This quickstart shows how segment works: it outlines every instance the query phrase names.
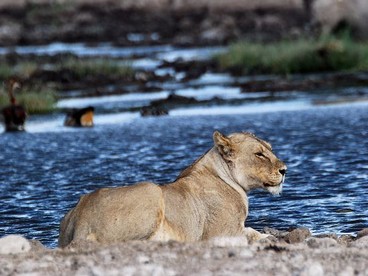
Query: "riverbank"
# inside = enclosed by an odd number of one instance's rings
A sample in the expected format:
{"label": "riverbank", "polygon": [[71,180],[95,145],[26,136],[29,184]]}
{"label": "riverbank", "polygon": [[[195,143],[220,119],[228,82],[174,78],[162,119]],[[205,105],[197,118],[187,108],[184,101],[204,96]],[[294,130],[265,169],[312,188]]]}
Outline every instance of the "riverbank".
{"label": "riverbank", "polygon": [[[223,69],[211,56],[215,53],[223,52],[225,48],[208,48],[154,47],[145,47],[145,52],[136,53],[140,49],[132,47],[125,48],[109,46],[106,54],[106,45],[94,46],[65,44],[46,47],[32,47],[34,53],[25,54],[21,52],[32,49],[17,48],[17,52],[6,53],[0,57],[4,69],[0,74],[0,81],[15,74],[21,79],[22,89],[15,92],[19,102],[25,106],[30,114],[50,112],[64,112],[73,106],[63,107],[56,103],[70,98],[79,99],[87,105],[93,105],[94,100],[88,102],[87,98],[105,97],[98,102],[119,96],[132,99],[141,97],[153,100],[127,105],[98,108],[97,113],[142,112],[147,116],[155,113],[169,112],[174,109],[181,108],[219,106],[235,106],[256,101],[276,101],[280,99],[293,98],[293,93],[297,91],[301,96],[307,92],[314,97],[325,91],[334,91],[334,97],[330,98],[316,99],[318,104],[336,102],[365,101],[367,97],[368,74],[364,72],[338,72],[279,75],[240,75],[236,67]],[[0,105],[4,106],[9,102],[3,86],[0,90]],[[64,51],[54,54],[48,53],[53,47]],[[104,54],[92,54],[85,56],[80,53],[99,53],[101,50]],[[76,48],[80,49],[75,54],[67,52]]]}
{"label": "riverbank", "polygon": [[[0,275],[7,275],[31,274],[36,275],[200,275],[239,275],[243,274],[266,275],[367,275],[368,265],[366,261],[368,257],[368,242],[367,229],[360,232],[357,239],[349,236],[339,237],[333,234],[317,237],[311,237],[307,229],[297,229],[285,234],[284,238],[274,237],[248,245],[243,239],[233,238],[219,238],[207,242],[189,243],[167,242],[134,241],[112,245],[75,244],[65,249],[45,249],[38,242],[33,242],[27,247],[29,252],[14,254],[2,254],[0,260]],[[0,242],[4,251],[4,237]],[[267,229],[273,233],[280,232],[274,229]],[[23,240],[23,244],[27,244],[28,240]]]}
{"label": "riverbank", "polygon": [[172,44],[190,46],[226,44],[246,36],[253,39],[262,40],[272,40],[299,35],[305,33],[304,28],[309,24],[310,16],[304,8],[302,1],[282,0],[278,5],[268,1],[255,1],[243,3],[238,1],[140,1],[79,1],[18,1],[0,6],[0,46],[47,44],[55,41],[66,42],[87,42],[91,43],[108,42],[122,46]]}

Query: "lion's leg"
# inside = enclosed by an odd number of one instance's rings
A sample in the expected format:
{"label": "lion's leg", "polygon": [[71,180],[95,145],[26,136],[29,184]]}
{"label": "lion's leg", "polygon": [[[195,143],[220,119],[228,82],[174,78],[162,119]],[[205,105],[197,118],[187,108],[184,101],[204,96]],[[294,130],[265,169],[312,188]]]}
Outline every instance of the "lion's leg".
{"label": "lion's leg", "polygon": [[175,236],[171,228],[169,228],[165,227],[165,223],[163,221],[162,223],[158,228],[152,235],[153,236],[149,237],[149,240],[158,241],[165,241],[174,240],[178,240]]}
{"label": "lion's leg", "polygon": [[58,246],[60,247],[64,247],[68,245],[73,239],[74,233],[74,223],[71,221],[72,219],[74,208],[73,208],[65,215],[61,222],[60,227],[59,233]]}
{"label": "lion's leg", "polygon": [[247,238],[250,243],[263,239],[264,239],[270,236],[271,235],[265,234],[263,234],[257,231],[252,228],[248,227],[246,227],[243,232]]}

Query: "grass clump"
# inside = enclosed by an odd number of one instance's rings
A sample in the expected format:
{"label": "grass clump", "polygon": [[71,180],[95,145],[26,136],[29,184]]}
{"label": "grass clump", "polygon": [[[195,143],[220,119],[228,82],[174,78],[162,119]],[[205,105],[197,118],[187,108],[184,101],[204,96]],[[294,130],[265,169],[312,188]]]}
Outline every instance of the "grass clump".
{"label": "grass clump", "polygon": [[[24,106],[28,114],[42,114],[49,113],[55,110],[55,105],[57,101],[56,92],[45,88],[38,91],[29,89],[16,93],[15,96],[18,103]],[[9,103],[9,97],[5,91],[1,90],[0,93],[0,109],[10,104]]]}
{"label": "grass clump", "polygon": [[267,44],[247,42],[241,42],[231,45],[228,51],[215,57],[221,69],[232,70],[244,74],[260,73],[271,74],[281,74],[304,73],[333,71],[360,70],[368,70],[368,43],[355,42],[348,38],[323,37],[318,39],[301,39],[294,41],[283,41]]}
{"label": "grass clump", "polygon": [[75,73],[79,79],[83,79],[87,77],[92,77],[92,78],[101,76],[118,77],[130,77],[134,75],[133,68],[129,64],[125,62],[123,63],[115,61],[116,60],[97,58],[99,59],[81,59],[74,57],[70,57],[63,61],[57,65],[57,70],[69,70]]}
{"label": "grass clump", "polygon": [[18,102],[24,106],[30,114],[48,113],[53,111],[56,102],[57,94],[51,87],[62,90],[64,83],[68,84],[81,82],[88,84],[97,80],[101,83],[110,83],[119,79],[132,79],[134,76],[134,70],[127,61],[98,58],[81,58],[74,56],[68,56],[56,61],[56,63],[38,62],[31,60],[26,60],[11,65],[6,62],[0,68],[0,108],[9,104],[9,100],[3,81],[13,76],[17,76],[24,81],[25,86],[19,90],[15,91],[15,96]]}
{"label": "grass clump", "polygon": [[10,77],[15,75],[19,76],[23,78],[28,78],[36,71],[38,67],[37,63],[28,61],[26,61],[21,63],[15,64],[17,65],[6,63],[8,62],[1,63],[0,70],[0,80],[4,80],[9,78]]}
{"label": "grass clump", "polygon": [[33,78],[34,73],[46,67],[51,68],[57,72],[64,71],[68,71],[78,79],[94,78],[98,77],[119,78],[129,78],[134,76],[134,70],[130,64],[126,61],[100,58],[81,58],[74,56],[68,56],[55,63],[47,64],[41,64],[34,61],[25,61],[14,64],[10,64],[5,61],[0,68],[0,80],[4,80],[15,75],[25,79]]}

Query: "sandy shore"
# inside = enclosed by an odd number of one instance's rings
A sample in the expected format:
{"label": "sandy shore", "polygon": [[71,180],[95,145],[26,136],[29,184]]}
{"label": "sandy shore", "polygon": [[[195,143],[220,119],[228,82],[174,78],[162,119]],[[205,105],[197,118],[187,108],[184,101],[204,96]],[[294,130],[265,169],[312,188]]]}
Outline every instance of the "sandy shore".
{"label": "sandy shore", "polygon": [[[16,241],[11,242],[13,252],[28,252],[13,254],[3,251],[7,248],[5,238],[0,239],[0,244],[2,252],[0,259],[0,275],[246,275],[348,275],[368,275],[368,242],[367,229],[360,232],[357,237],[342,236],[338,237],[334,234],[316,237],[306,235],[307,231],[298,229],[284,234],[283,238],[274,237],[251,244],[237,238],[221,238],[206,242],[188,243],[168,242],[134,241],[106,246],[93,244],[75,244],[63,249],[46,249],[39,242],[29,241],[18,236]],[[15,244],[21,245],[17,250]]]}

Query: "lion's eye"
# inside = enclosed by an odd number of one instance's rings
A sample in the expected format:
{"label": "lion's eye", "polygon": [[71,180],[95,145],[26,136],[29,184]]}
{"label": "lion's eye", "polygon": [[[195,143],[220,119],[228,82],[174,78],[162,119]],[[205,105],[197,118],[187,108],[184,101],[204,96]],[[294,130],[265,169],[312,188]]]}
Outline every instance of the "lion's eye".
{"label": "lion's eye", "polygon": [[265,156],[262,152],[258,152],[254,154],[258,157],[265,157]]}

